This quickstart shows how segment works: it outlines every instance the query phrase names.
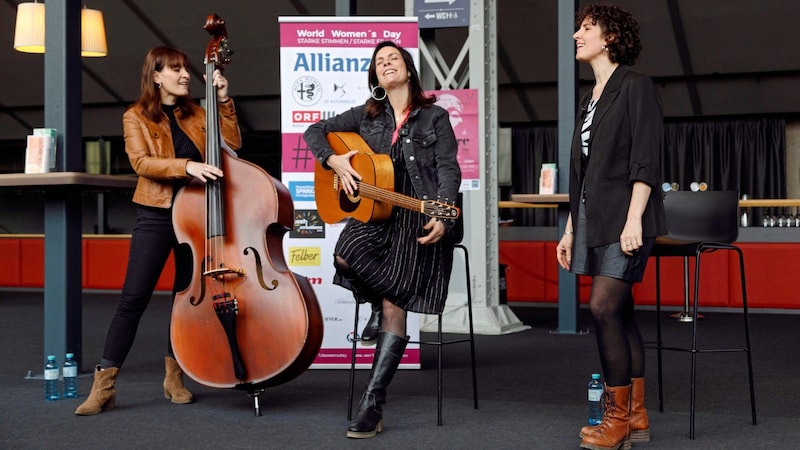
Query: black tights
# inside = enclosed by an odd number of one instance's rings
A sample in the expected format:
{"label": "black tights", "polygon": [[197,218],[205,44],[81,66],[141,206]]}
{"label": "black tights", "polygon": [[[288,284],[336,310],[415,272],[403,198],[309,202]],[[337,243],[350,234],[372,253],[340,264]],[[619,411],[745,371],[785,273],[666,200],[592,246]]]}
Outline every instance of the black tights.
{"label": "black tights", "polygon": [[610,386],[624,386],[631,384],[631,378],[643,378],[645,365],[643,340],[635,319],[632,284],[626,281],[603,276],[595,276],[593,280],[589,305],[593,320],[597,337],[597,343],[606,384]]}
{"label": "black tights", "polygon": [[[407,314],[405,310],[396,306],[389,299],[382,298],[382,305],[381,331],[388,332],[401,337],[406,337],[406,320]],[[335,258],[335,266],[341,275],[350,282],[351,286],[354,290],[354,296],[359,297],[358,291],[363,290],[372,292],[360,279],[350,267],[344,259],[337,255]],[[367,298],[372,298],[372,296],[364,296]]]}

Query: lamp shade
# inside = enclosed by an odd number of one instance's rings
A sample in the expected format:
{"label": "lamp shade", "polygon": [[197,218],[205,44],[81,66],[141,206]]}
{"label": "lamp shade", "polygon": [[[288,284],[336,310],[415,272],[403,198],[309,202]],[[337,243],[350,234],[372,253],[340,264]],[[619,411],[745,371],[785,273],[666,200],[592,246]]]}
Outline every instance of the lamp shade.
{"label": "lamp shade", "polygon": [[84,8],[82,9],[81,36],[81,55],[85,57],[102,57],[107,55],[108,51],[103,16],[102,11]]}
{"label": "lamp shade", "polygon": [[14,40],[14,47],[17,51],[29,53],[45,53],[45,5],[42,3],[29,3],[18,3]]}

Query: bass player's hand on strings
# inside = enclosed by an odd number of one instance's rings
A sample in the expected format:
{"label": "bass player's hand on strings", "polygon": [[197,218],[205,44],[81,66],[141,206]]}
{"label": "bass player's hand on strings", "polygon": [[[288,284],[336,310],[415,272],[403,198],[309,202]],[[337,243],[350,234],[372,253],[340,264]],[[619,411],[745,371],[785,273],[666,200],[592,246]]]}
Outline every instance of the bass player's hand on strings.
{"label": "bass player's hand on strings", "polygon": [[348,195],[354,195],[358,188],[356,181],[360,181],[362,178],[356,170],[351,166],[350,159],[359,152],[356,150],[353,150],[341,155],[334,154],[328,157],[325,162],[338,176],[342,187]]}
{"label": "bass player's hand on strings", "polygon": [[187,161],[185,170],[187,174],[199,179],[204,183],[215,180],[223,176],[223,172],[221,169],[209,164],[192,161]]}

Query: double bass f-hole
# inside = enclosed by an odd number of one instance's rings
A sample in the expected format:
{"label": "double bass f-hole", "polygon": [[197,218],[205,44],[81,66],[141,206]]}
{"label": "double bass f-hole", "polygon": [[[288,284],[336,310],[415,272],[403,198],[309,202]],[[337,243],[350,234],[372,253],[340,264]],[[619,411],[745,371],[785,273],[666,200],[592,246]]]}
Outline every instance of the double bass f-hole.
{"label": "double bass f-hole", "polygon": [[[244,277],[247,271],[243,268],[227,268],[223,262],[219,267],[208,270],[206,270],[207,265],[213,266],[213,261],[211,257],[208,257],[203,260],[202,267],[202,271],[203,277],[208,279],[207,282],[201,284],[200,296],[196,297],[192,296],[189,300],[190,304],[196,306],[203,302],[206,292],[206,285],[210,282],[215,282],[224,283],[226,277]],[[252,252],[256,271],[256,278],[263,289],[269,291],[276,289],[279,283],[277,279],[271,280],[269,286],[264,279],[264,272],[261,257],[257,250],[253,247],[248,247],[243,250],[243,255],[247,256]],[[211,261],[211,265],[206,263]]]}

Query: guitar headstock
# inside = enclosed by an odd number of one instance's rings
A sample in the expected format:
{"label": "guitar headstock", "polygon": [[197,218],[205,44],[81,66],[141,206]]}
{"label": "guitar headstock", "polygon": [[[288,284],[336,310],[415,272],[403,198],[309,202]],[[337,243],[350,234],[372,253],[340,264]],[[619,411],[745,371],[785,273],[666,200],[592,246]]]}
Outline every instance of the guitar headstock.
{"label": "guitar headstock", "polygon": [[453,220],[456,219],[460,216],[460,208],[442,202],[431,200],[422,202],[423,213],[430,217],[441,219],[449,219]]}
{"label": "guitar headstock", "polygon": [[234,52],[228,47],[227,33],[225,25],[225,21],[215,14],[210,14],[207,18],[204,28],[212,37],[207,46],[205,57],[205,64],[209,64],[214,63],[217,68],[221,70],[231,61],[230,56]]}

